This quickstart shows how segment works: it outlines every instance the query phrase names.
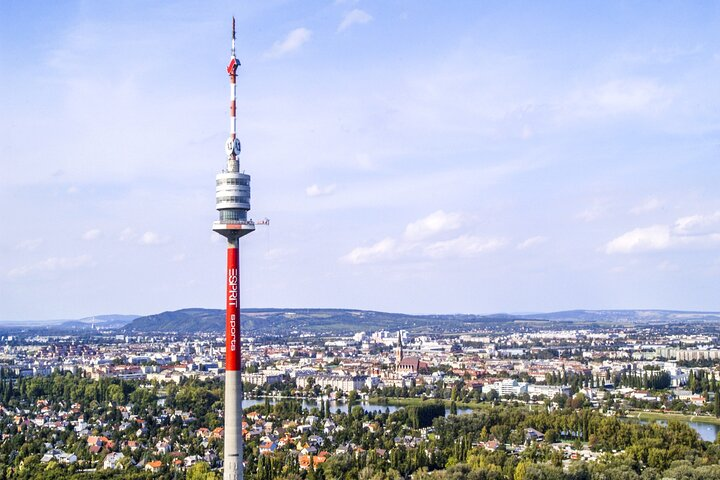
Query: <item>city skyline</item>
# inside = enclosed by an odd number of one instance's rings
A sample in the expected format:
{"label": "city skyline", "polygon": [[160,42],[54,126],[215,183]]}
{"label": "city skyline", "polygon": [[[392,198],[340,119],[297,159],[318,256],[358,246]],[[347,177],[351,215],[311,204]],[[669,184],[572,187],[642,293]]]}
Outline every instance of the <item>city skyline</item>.
{"label": "city skyline", "polygon": [[241,167],[253,175],[252,217],[271,219],[242,245],[243,307],[341,307],[413,313],[476,313],[631,308],[719,311],[713,289],[720,278],[720,199],[715,189],[719,172],[720,87],[711,80],[720,74],[720,7],[709,2],[686,5],[624,4],[424,4],[365,2],[258,2],[249,4],[177,2],[168,5],[67,3],[51,6],[32,3],[0,5],[0,80],[0,159],[0,216],[4,219],[0,241],[0,320],[75,318],[107,313],[148,314],[187,307],[221,307],[221,240],[212,234],[214,178],[227,134],[227,86],[222,71],[228,59],[227,20],[234,13],[238,23],[238,135],[243,145]]}

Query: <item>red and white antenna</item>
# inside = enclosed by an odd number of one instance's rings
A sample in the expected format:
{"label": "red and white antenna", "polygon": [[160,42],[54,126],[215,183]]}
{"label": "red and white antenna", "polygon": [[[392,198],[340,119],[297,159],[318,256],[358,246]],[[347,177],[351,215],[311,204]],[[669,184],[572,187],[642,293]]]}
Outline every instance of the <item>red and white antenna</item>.
{"label": "red and white antenna", "polygon": [[237,172],[239,167],[238,157],[241,149],[241,145],[239,139],[237,139],[236,122],[236,86],[237,68],[241,65],[237,59],[235,53],[235,20],[233,16],[232,25],[232,36],[231,57],[227,69],[230,79],[230,135],[225,146],[228,157],[228,172]]}

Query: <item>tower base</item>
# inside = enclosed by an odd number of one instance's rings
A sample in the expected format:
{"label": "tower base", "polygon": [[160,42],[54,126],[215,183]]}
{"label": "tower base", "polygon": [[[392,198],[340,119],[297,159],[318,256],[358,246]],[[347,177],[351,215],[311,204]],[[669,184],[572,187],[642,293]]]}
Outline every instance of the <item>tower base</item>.
{"label": "tower base", "polygon": [[242,406],[242,397],[243,399],[241,371],[225,371],[225,416],[224,439],[224,480],[242,480],[244,476],[243,459],[242,420],[243,413]]}

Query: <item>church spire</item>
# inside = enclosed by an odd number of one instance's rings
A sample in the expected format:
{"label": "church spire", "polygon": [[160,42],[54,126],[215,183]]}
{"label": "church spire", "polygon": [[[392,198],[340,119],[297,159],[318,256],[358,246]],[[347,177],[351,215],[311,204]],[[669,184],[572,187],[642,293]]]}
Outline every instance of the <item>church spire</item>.
{"label": "church spire", "polygon": [[398,367],[403,359],[403,348],[402,341],[401,332],[399,329],[397,337],[396,358],[396,365],[397,363]]}

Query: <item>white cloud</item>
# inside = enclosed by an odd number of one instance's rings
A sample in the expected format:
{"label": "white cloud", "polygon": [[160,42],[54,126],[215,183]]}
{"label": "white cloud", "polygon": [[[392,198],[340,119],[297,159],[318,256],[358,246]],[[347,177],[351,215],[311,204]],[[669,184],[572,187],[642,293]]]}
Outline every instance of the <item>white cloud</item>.
{"label": "white cloud", "polygon": [[265,54],[268,57],[276,58],[297,50],[311,38],[312,32],[306,28],[300,27],[289,32],[285,39],[274,43],[272,48]]}
{"label": "white cloud", "polygon": [[630,209],[630,213],[637,215],[651,212],[659,208],[664,204],[656,197],[649,197],[639,204]]}
{"label": "white cloud", "polygon": [[605,249],[607,254],[620,253],[629,253],[666,250],[672,248],[699,248],[713,246],[720,244],[720,211],[706,215],[701,214],[683,217],[677,220],[671,225],[656,225],[648,227],[634,229],[623,234],[607,243]]}
{"label": "white cloud", "polygon": [[173,262],[178,263],[183,262],[187,259],[186,254],[182,253],[180,253],[175,255],[174,255],[171,260]]}
{"label": "white cloud", "polygon": [[345,30],[351,26],[355,24],[364,24],[369,22],[374,18],[366,12],[359,9],[355,9],[347,13],[338,27],[337,32],[341,32]]}
{"label": "white cloud", "polygon": [[[120,233],[119,240],[122,242],[131,242],[143,245],[157,245],[164,244],[169,242],[169,238],[152,231],[147,231],[139,235],[133,228],[127,227]],[[212,234],[216,236],[218,235]]]}
{"label": "white cloud", "polygon": [[348,263],[358,264],[401,259],[437,259],[457,257],[470,257],[502,247],[505,243],[502,239],[481,237],[476,235],[464,234],[448,239],[430,240],[438,235],[456,230],[462,226],[464,216],[459,213],[448,213],[440,210],[407,225],[403,236],[398,240],[388,237],[368,247],[357,247],[340,259]]}
{"label": "white cloud", "polygon": [[98,239],[101,235],[101,231],[98,229],[92,229],[87,231],[82,235],[82,239],[85,240],[90,241]]}
{"label": "white cloud", "polygon": [[493,238],[488,239],[469,235],[462,235],[458,237],[450,240],[434,242],[424,248],[424,254],[431,258],[466,257],[470,257],[500,248],[504,243],[502,240]]}
{"label": "white cloud", "polygon": [[405,238],[412,241],[418,241],[445,231],[455,230],[461,227],[462,223],[462,215],[458,213],[446,213],[442,210],[438,210],[428,216],[407,225],[405,232]]}
{"label": "white cloud", "polygon": [[310,197],[314,197],[330,195],[334,193],[336,189],[336,185],[332,184],[325,186],[321,186],[314,184],[306,188],[306,195]]}
{"label": "white cloud", "polygon": [[670,227],[663,225],[656,225],[651,227],[637,228],[622,235],[610,241],[606,246],[606,252],[610,254],[615,253],[629,253],[637,251],[661,250],[670,246],[671,242]]}
{"label": "white cloud", "polygon": [[144,245],[157,245],[169,242],[167,238],[162,236],[155,232],[147,231],[141,235],[137,243]]}
{"label": "white cloud", "polygon": [[545,242],[548,240],[547,237],[541,236],[534,236],[527,239],[517,244],[516,247],[519,250],[523,250],[531,247]]}
{"label": "white cloud", "polygon": [[341,259],[352,264],[362,264],[390,258],[395,255],[397,242],[391,238],[386,238],[368,247],[358,247],[354,249],[348,254]]}
{"label": "white cloud", "polygon": [[720,211],[707,215],[698,214],[679,218],[675,223],[674,228],[679,234],[696,235],[701,235],[709,233],[713,233],[720,222]]}
{"label": "white cloud", "polygon": [[86,254],[74,257],[51,257],[39,262],[33,264],[17,267],[12,269],[7,273],[8,277],[15,278],[27,276],[34,273],[74,270],[81,268],[94,266],[95,264],[90,255]]}

